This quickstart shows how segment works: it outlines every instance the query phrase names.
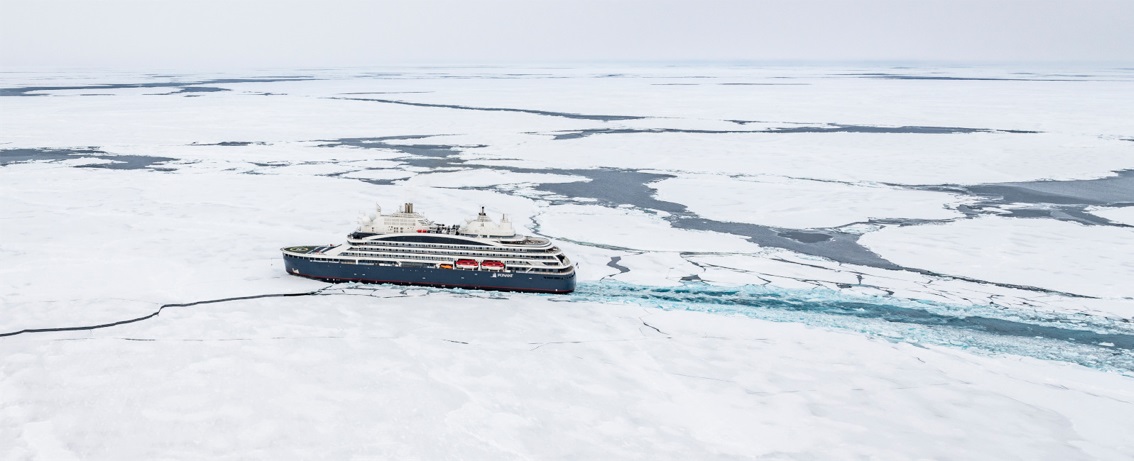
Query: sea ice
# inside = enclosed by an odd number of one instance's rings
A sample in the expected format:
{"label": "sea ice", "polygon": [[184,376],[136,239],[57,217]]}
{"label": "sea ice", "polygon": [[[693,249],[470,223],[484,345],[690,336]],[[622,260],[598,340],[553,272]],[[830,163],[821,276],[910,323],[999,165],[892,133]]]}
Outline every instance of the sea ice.
{"label": "sea ice", "polygon": [[[1127,70],[1089,71],[1083,77],[1029,80],[1008,69],[895,69],[678,66],[562,69],[357,69],[310,71],[307,79],[238,80],[265,75],[179,75],[0,73],[0,96],[38,86],[79,86],[0,97],[0,156],[12,149],[58,149],[38,161],[14,152],[0,167],[0,333],[112,322],[150,315],[163,305],[245,296],[321,291],[317,295],[167,307],[156,318],[106,329],[0,337],[0,459],[300,458],[1001,459],[1129,459],[1134,384],[1125,368],[1134,306],[1131,228],[990,215],[1029,211],[1016,202],[973,208],[962,187],[1011,181],[1102,178],[1133,167],[1134,76]],[[570,297],[384,287],[333,286],[283,273],[280,246],[340,243],[361,213],[410,201],[436,223],[459,223],[485,205],[492,216],[508,214],[519,231],[552,237],[578,265],[580,292]],[[753,243],[741,235],[676,228],[673,221],[697,217],[794,229],[835,227],[875,219],[849,236],[897,266],[868,267]],[[596,171],[631,180],[601,183],[643,203],[620,203],[614,190],[571,196],[554,193]],[[801,309],[726,304],[730,293],[768,292]],[[1043,341],[952,324],[983,321],[1046,331]],[[803,303],[847,298],[871,315],[811,313]],[[137,169],[105,169],[115,154],[173,159]],[[912,303],[928,321],[914,325],[884,313]],[[1088,209],[1116,223],[1134,224],[1126,207]],[[1064,332],[1106,339],[1090,345],[1052,338]],[[227,90],[173,95],[186,82]],[[899,79],[884,74],[987,78],[992,80]]]}
{"label": "sea ice", "polygon": [[1125,250],[1134,239],[1134,229],[1087,225],[1051,220],[1032,220],[997,217],[985,217],[936,225],[890,227],[862,236],[860,242],[890,260],[902,265],[1004,283],[1031,286],[1095,297],[1126,298],[1134,297],[1134,261]]}
{"label": "sea ice", "polygon": [[1004,459],[1008,458],[1123,459],[1133,448],[1123,428],[1134,426],[1134,389],[1126,377],[1035,359],[982,357],[959,351],[869,339],[855,333],[703,313],[646,309],[631,305],[553,302],[555,297],[509,296],[507,303],[491,296],[436,293],[425,295],[386,290],[371,296],[336,295],[244,301],[171,310],[150,321],[97,332],[8,338],[0,342],[3,398],[0,408],[0,455],[11,460],[64,452],[77,458],[143,459],[175,454],[187,457],[383,457],[732,459],[761,457],[910,459],[929,458]]}
{"label": "sea ice", "polygon": [[964,216],[954,208],[964,200],[954,195],[944,193],[907,190],[882,185],[851,184],[772,177],[729,178],[718,175],[696,175],[668,179],[651,184],[658,192],[657,197],[661,200],[683,203],[700,216],[721,221],[742,222],[795,229],[834,227],[877,219],[898,218],[914,220],[921,219],[949,219]]}
{"label": "sea ice", "polygon": [[1126,207],[1094,207],[1088,210],[1086,210],[1092,214],[1105,218],[1111,221],[1132,226],[1134,226],[1134,206],[1128,206]]}

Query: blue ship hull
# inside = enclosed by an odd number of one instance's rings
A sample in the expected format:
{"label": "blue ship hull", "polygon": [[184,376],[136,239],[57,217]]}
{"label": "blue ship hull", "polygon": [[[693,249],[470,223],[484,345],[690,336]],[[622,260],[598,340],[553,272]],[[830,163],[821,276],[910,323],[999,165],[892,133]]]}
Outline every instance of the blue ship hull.
{"label": "blue ship hull", "polygon": [[510,291],[553,293],[569,293],[575,290],[575,273],[563,274],[529,274],[518,272],[499,272],[484,270],[443,269],[428,267],[410,267],[346,263],[340,260],[322,261],[301,258],[284,254],[285,268],[289,274],[331,282],[389,283],[394,284]]}

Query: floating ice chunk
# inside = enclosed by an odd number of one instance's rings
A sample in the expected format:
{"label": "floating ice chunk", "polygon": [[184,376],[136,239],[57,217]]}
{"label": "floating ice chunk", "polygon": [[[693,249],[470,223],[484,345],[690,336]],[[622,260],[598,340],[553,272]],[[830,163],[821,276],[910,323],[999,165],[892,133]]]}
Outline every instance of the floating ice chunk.
{"label": "floating ice chunk", "polygon": [[113,164],[117,162],[104,158],[75,158],[71,159],[62,160],[52,163],[59,165],[72,167],[79,166],[102,165]]}
{"label": "floating ice chunk", "polygon": [[273,174],[295,176],[311,176],[337,174],[355,170],[353,166],[328,162],[324,163],[299,164],[295,164],[277,167],[264,168],[257,170],[262,174]]}
{"label": "floating ice chunk", "polygon": [[368,169],[364,170],[353,171],[342,174],[341,177],[368,180],[393,180],[409,178],[414,175],[414,173],[399,169]]}

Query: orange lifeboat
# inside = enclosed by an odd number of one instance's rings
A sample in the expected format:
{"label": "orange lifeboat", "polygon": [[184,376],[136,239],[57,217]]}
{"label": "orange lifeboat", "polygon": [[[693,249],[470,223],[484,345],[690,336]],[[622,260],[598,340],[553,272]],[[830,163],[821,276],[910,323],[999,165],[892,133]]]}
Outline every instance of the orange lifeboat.
{"label": "orange lifeboat", "polygon": [[476,269],[479,265],[476,260],[468,259],[460,259],[455,262],[455,267],[462,269]]}
{"label": "orange lifeboat", "polygon": [[486,260],[481,263],[481,267],[487,270],[500,271],[505,270],[505,264],[499,261],[491,260]]}

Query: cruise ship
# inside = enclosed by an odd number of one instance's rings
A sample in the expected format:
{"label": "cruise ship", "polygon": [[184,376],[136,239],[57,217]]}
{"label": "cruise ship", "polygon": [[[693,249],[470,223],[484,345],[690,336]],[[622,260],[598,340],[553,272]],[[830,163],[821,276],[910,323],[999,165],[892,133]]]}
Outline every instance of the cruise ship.
{"label": "cruise ship", "polygon": [[359,228],[350,234],[345,244],[318,246],[293,246],[282,249],[286,271],[293,275],[332,282],[390,283],[395,284],[494,290],[554,293],[571,293],[575,287],[575,264],[547,238],[518,235],[505,215],[498,223],[487,216],[483,207],[475,218],[467,220],[464,225],[437,225],[414,211],[413,203],[406,203],[395,213],[383,215],[380,205],[375,213],[362,218]]}

